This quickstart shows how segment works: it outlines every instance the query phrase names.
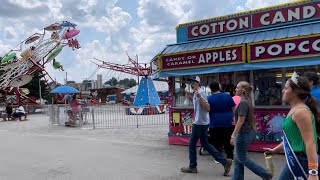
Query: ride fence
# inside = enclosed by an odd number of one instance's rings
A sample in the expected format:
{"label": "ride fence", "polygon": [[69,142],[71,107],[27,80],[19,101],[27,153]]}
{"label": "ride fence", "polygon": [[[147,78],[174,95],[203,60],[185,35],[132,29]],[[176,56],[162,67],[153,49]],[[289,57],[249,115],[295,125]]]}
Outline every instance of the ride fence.
{"label": "ride fence", "polygon": [[[100,128],[133,126],[139,128],[140,126],[169,125],[169,116],[167,112],[167,107],[164,105],[153,107],[149,106],[141,107],[128,106],[106,105],[101,106],[92,106],[82,107],[80,112],[77,117],[77,121],[76,122],[78,127],[93,129]],[[67,106],[50,106],[48,109],[49,120],[52,124],[64,126],[69,120],[68,112],[70,113],[71,109]]]}

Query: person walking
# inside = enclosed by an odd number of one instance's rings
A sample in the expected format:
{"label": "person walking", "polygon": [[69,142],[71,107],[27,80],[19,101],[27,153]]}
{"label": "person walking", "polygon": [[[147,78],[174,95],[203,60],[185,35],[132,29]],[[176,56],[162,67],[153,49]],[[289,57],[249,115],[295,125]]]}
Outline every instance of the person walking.
{"label": "person walking", "polygon": [[209,117],[210,105],[208,104],[207,97],[206,93],[201,89],[200,78],[197,76],[193,81],[192,79],[191,88],[194,90],[193,103],[195,115],[195,119],[194,123],[192,127],[192,131],[189,143],[189,159],[190,161],[189,166],[181,168],[181,172],[186,173],[197,173],[197,161],[196,144],[199,139],[202,146],[224,167],[224,176],[228,175],[230,171],[232,163],[232,159],[227,159],[214,147],[208,143],[208,137],[207,137],[209,121]]}
{"label": "person walking", "polygon": [[253,108],[251,94],[252,89],[249,83],[244,81],[242,81],[237,84],[236,91],[236,95],[241,96],[241,100],[235,112],[236,123],[235,128],[231,136],[230,143],[235,146],[234,168],[234,172],[232,180],[244,180],[244,165],[250,170],[262,178],[262,179],[267,180],[272,179],[273,175],[267,170],[262,167],[247,157],[247,152],[249,144],[255,139],[256,127],[256,123],[253,114]]}
{"label": "person walking", "polygon": [[311,95],[317,99],[319,103],[320,101],[320,91],[319,82],[319,78],[316,72],[306,72],[304,76],[310,81],[311,93]]}
{"label": "person walking", "polygon": [[209,142],[215,147],[216,147],[219,152],[222,152],[223,147],[228,159],[233,159],[233,148],[229,141],[231,135],[233,131],[233,111],[236,105],[231,96],[224,92],[220,92],[220,85],[216,82],[211,82],[210,87],[212,94],[208,98],[208,102],[210,106],[210,110],[209,114],[210,118],[209,133],[210,137]]}
{"label": "person walking", "polygon": [[287,161],[279,176],[279,180],[295,179],[310,180],[318,180],[318,167],[319,159],[317,153],[318,146],[317,141],[317,133],[319,133],[320,118],[320,114],[317,101],[311,94],[311,89],[309,80],[305,77],[300,77],[294,72],[292,77],[287,81],[283,90],[283,100],[290,104],[291,108],[286,118],[283,123],[284,141],[274,148],[265,148],[265,150],[271,153],[277,153],[284,149]]}

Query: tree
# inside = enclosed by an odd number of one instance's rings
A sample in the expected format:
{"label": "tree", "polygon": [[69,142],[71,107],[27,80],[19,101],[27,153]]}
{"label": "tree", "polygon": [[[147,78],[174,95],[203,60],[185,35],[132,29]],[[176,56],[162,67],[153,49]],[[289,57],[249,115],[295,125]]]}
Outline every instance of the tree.
{"label": "tree", "polygon": [[[39,89],[39,79],[43,77],[45,75],[38,74],[40,73],[36,73],[33,75],[33,79],[27,84],[21,87],[24,88],[28,88],[30,93],[29,93],[28,97],[33,96],[37,98],[38,99],[40,98]],[[43,99],[50,100],[50,95],[49,88],[45,86],[47,86],[45,81],[44,80],[40,80],[41,90],[41,95]]]}
{"label": "tree", "polygon": [[112,86],[116,86],[118,84],[118,80],[114,77],[112,77],[112,78],[104,83],[105,85],[110,84]]}
{"label": "tree", "polygon": [[122,85],[126,88],[130,88],[136,85],[137,83],[134,79],[130,79],[126,78],[124,79],[119,81],[119,85]]}
{"label": "tree", "polygon": [[66,85],[67,84],[75,84],[77,82],[73,81],[67,81]]}
{"label": "tree", "polygon": [[129,84],[129,86],[130,88],[137,85],[137,81],[134,79],[130,79]]}

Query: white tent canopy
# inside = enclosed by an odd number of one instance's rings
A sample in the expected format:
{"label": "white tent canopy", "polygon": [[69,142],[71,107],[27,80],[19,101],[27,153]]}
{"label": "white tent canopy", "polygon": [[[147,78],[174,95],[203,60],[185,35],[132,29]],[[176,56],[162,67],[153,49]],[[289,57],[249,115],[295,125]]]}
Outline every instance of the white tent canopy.
{"label": "white tent canopy", "polygon": [[[161,92],[168,91],[168,83],[163,81],[153,81],[155,87],[158,92]],[[121,94],[137,93],[139,85],[137,85],[135,86],[130,88],[120,93],[123,93]]]}

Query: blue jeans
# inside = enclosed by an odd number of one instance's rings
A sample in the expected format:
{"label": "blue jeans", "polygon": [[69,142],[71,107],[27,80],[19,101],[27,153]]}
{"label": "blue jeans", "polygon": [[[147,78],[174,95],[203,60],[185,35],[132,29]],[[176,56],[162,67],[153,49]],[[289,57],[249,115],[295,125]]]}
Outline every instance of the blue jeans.
{"label": "blue jeans", "polygon": [[[294,179],[294,178],[290,171],[287,162],[284,167],[282,169],[279,176],[278,180],[281,180]],[[297,158],[298,159],[300,163],[307,175],[308,175],[308,161],[307,157],[305,153],[295,153]],[[318,162],[320,162],[319,160],[320,160],[318,156]],[[320,170],[319,168],[318,171]]]}
{"label": "blue jeans", "polygon": [[254,173],[261,177],[263,179],[265,179],[271,177],[271,174],[265,169],[248,158],[246,153],[249,145],[254,139],[255,137],[255,133],[253,132],[249,132],[251,133],[239,133],[236,138],[235,143],[235,147],[234,168],[234,173],[232,179],[233,180],[244,180],[244,166],[245,166]]}
{"label": "blue jeans", "polygon": [[196,146],[197,142],[199,139],[200,137],[200,142],[201,144],[208,152],[210,154],[215,158],[215,160],[219,162],[224,166],[226,163],[227,162],[225,157],[214,147],[208,143],[208,135],[207,137],[208,129],[208,125],[198,125],[194,124],[192,127],[192,131],[189,143],[189,158],[190,162],[189,167],[193,168],[197,167],[197,155]]}

